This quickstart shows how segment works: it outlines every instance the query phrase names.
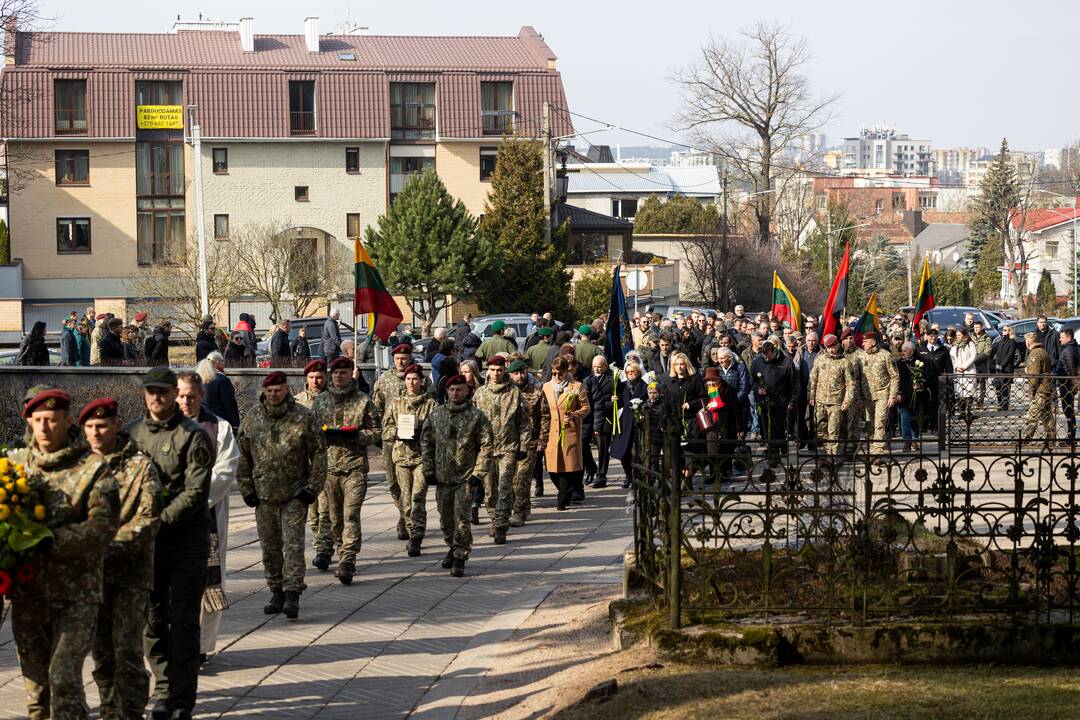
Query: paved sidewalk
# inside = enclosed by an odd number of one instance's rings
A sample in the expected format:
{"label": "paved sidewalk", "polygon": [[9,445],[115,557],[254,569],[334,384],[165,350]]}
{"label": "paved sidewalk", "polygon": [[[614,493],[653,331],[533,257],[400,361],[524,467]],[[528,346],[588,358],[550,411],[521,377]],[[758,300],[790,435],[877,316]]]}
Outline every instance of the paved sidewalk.
{"label": "paved sidewalk", "polygon": [[[228,566],[228,592],[232,605],[223,618],[217,653],[204,668],[200,680],[198,715],[206,718],[231,717],[344,719],[413,718],[432,720],[456,717],[461,704],[498,657],[498,642],[509,638],[556,586],[566,583],[622,583],[622,554],[631,541],[632,516],[625,512],[626,491],[616,488],[590,492],[586,504],[563,513],[555,511],[553,495],[540,499],[526,528],[512,528],[506,546],[494,546],[483,525],[474,528],[475,546],[463,579],[453,579],[439,565],[444,553],[431,491],[429,507],[429,535],[421,558],[408,558],[395,530],[397,516],[380,473],[372,473],[373,484],[364,507],[363,546],[353,586],[342,586],[328,573],[309,569],[298,622],[261,613],[266,598],[253,512],[233,495]],[[0,632],[0,718],[25,717],[25,698],[8,622]],[[88,700],[96,707],[96,690],[87,665]]]}

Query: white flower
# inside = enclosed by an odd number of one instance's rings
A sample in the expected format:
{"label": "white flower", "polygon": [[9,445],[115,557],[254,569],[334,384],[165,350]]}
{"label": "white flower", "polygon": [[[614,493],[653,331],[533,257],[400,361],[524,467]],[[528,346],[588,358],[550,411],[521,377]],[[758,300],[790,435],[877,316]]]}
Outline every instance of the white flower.
{"label": "white flower", "polygon": [[630,400],[631,407],[636,410],[643,402],[643,400],[639,398],[634,398]]}

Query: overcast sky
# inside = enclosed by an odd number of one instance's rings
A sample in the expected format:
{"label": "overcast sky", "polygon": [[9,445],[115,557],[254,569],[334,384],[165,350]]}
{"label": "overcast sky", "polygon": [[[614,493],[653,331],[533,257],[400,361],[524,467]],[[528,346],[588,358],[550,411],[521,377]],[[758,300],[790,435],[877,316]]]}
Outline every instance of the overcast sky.
{"label": "overcast sky", "polygon": [[[1037,150],[1080,140],[1080,98],[1076,91],[1080,1],[1027,0],[1021,4],[1004,0],[913,0],[885,5],[851,0],[668,1],[550,0],[542,3],[414,0],[406,2],[314,1],[308,3],[216,0],[205,4],[110,0],[104,3],[40,0],[60,31],[166,32],[178,14],[193,20],[200,11],[218,21],[253,15],[256,33],[302,33],[305,14],[319,14],[322,33],[330,32],[350,14],[354,23],[369,26],[371,34],[470,35],[516,35],[521,25],[534,25],[556,52],[572,111],[660,137],[680,139],[670,126],[681,99],[670,75],[694,60],[709,35],[727,36],[761,19],[783,21],[809,40],[814,57],[808,73],[817,94],[841,94],[826,131],[830,145],[866,126],[884,122],[917,139],[930,139],[935,147],[996,146],[1005,135],[1015,149]],[[615,131],[588,135],[593,143],[657,144],[650,140]],[[579,132],[595,128],[596,124],[575,120]]]}

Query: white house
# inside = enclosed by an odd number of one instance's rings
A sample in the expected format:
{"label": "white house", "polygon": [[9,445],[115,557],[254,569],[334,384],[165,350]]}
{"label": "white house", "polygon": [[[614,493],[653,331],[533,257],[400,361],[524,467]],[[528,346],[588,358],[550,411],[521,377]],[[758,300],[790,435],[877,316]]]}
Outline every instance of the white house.
{"label": "white house", "polygon": [[678,195],[696,198],[703,202],[719,202],[722,194],[720,175],[718,166],[660,166],[643,163],[615,163],[581,163],[567,166],[567,202],[574,206],[619,218],[632,219],[636,214],[639,204],[653,193],[663,200]]}

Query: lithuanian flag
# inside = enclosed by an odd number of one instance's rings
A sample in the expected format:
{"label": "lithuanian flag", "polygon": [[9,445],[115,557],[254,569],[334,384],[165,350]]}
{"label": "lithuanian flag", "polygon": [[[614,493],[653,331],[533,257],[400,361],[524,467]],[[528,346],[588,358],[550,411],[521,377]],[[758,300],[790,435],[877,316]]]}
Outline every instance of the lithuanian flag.
{"label": "lithuanian flag", "polygon": [[921,337],[919,324],[925,313],[936,306],[931,280],[928,257],[924,257],[917,300],[915,304],[913,317],[912,321],[913,325],[913,332],[917,337]]}
{"label": "lithuanian flag", "polygon": [[786,323],[794,331],[800,331],[800,308],[797,300],[781,281],[776,271],[774,271],[772,295],[772,304],[771,313],[772,317]]}
{"label": "lithuanian flag", "polygon": [[876,292],[871,294],[864,312],[852,326],[856,345],[861,345],[864,333],[873,331],[877,333],[878,342],[882,342],[882,332],[878,314],[878,304]]}
{"label": "lithuanian flag", "polygon": [[355,279],[354,314],[371,313],[374,317],[374,321],[369,323],[369,332],[385,343],[403,320],[403,315],[393,298],[386,289],[382,279],[372,260],[360,240],[357,237],[354,241],[354,271]]}

